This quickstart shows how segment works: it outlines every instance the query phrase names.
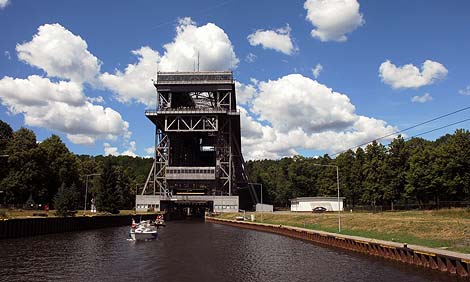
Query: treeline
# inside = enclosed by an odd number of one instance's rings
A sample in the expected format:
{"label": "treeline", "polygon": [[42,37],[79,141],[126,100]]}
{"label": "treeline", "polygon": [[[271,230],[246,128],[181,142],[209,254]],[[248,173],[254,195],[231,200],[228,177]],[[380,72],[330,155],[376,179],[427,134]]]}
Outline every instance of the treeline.
{"label": "treeline", "polygon": [[454,134],[447,134],[434,141],[430,141],[420,138],[413,138],[407,141],[400,136],[394,139],[387,147],[376,142],[367,145],[364,149],[350,150],[340,154],[334,159],[326,155],[316,158],[307,158],[299,156],[277,160],[271,160],[251,161],[247,163],[248,171],[251,181],[262,183],[267,199],[277,206],[288,206],[290,198],[310,196],[337,196],[336,168],[317,165],[337,165],[339,169],[340,195],[346,197],[345,202],[349,207],[362,206],[380,206],[390,209],[394,207],[415,205],[422,206],[431,205],[436,206],[445,201],[470,201],[470,131],[459,128]]}
{"label": "treeline", "polygon": [[[380,143],[374,142],[355,151],[349,150],[340,154],[334,159],[326,155],[316,158],[309,158],[298,156],[276,160],[248,161],[247,168],[251,182],[262,183],[264,200],[280,207],[289,205],[289,200],[296,197],[317,196],[337,196],[336,168],[317,165],[335,165],[339,167],[340,192],[348,206],[382,206],[388,208],[411,205],[438,205],[445,201],[470,201],[470,131],[463,129],[459,129],[434,141],[416,138],[406,141],[400,136],[396,138],[386,147]],[[6,123],[0,120],[0,204],[6,206],[27,207],[47,204],[53,209],[55,203],[63,204],[69,209],[82,209],[84,205],[86,179],[88,174],[88,206],[92,196],[96,199],[97,210],[115,212],[120,209],[133,209],[136,189],[142,186],[154,160],[137,157],[119,156],[99,156],[77,155],[71,153],[58,136],[54,135],[38,143],[34,132],[23,127],[15,131]]]}
{"label": "treeline", "polygon": [[96,198],[96,206],[99,211],[116,212],[120,209],[133,209],[135,201],[136,186],[141,186],[145,180],[153,160],[138,157],[118,156],[98,156],[76,155],[71,152],[57,135],[53,135],[41,142],[37,142],[34,132],[23,127],[14,132],[10,125],[0,120],[0,204],[5,206],[28,207],[48,204],[50,208],[54,208],[55,203],[64,207],[68,210],[82,209],[84,205],[87,175],[88,175],[88,202],[86,206],[90,207],[92,197]]}

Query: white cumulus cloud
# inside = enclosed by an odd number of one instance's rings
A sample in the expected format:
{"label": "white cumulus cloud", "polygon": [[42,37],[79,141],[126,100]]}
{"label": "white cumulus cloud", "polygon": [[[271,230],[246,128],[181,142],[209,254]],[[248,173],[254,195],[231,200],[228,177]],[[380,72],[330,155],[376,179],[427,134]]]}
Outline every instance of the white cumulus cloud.
{"label": "white cumulus cloud", "polygon": [[337,92],[311,79],[298,74],[291,74],[272,81],[262,81],[253,85],[257,93],[253,97],[251,104],[240,108],[242,136],[242,149],[246,159],[277,158],[297,154],[298,149],[322,150],[329,152],[336,152],[394,132],[398,130],[384,121],[369,117],[358,115],[355,111],[355,107],[346,95]]}
{"label": "white cumulus cloud", "polygon": [[113,156],[117,156],[119,155],[118,148],[116,147],[112,147],[111,144],[107,143],[104,143],[103,146],[104,146],[104,150],[105,156],[111,155]]}
{"label": "white cumulus cloud", "polygon": [[136,157],[137,156],[135,152],[136,150],[136,142],[134,141],[130,141],[129,144],[128,148],[123,152],[122,153],[121,155],[128,156]]}
{"label": "white cumulus cloud", "polygon": [[292,55],[298,49],[294,47],[290,34],[291,29],[289,25],[285,27],[274,30],[262,30],[260,29],[253,33],[248,36],[247,38],[251,46],[261,45],[265,49],[272,49],[283,53],[287,55]]}
{"label": "white cumulus cloud", "polygon": [[127,149],[121,153],[119,152],[118,147],[112,146],[110,145],[112,144],[105,142],[104,145],[103,143],[105,156],[109,155],[116,156],[126,156],[137,157],[136,150],[136,142],[134,141],[130,141],[127,145]]}
{"label": "white cumulus cloud", "polygon": [[346,35],[365,23],[362,15],[359,10],[360,6],[357,0],[306,0],[303,7],[307,10],[307,20],[311,22],[315,27],[311,32],[312,36],[324,42],[327,41],[334,41],[343,42],[348,40]]}
{"label": "white cumulus cloud", "polygon": [[248,103],[254,98],[257,93],[257,91],[254,85],[252,84],[244,84],[237,81],[235,81],[235,87],[237,102],[237,104],[244,104]]}
{"label": "white cumulus cloud", "polygon": [[197,26],[190,18],[184,18],[179,20],[176,29],[176,35],[173,41],[164,45],[165,51],[161,54],[147,46],[142,47],[131,52],[139,57],[138,62],[134,64],[129,64],[124,71],[116,70],[115,74],[105,73],[100,76],[100,80],[104,86],[110,89],[117,94],[117,99],[121,102],[138,102],[150,106],[154,105],[156,101],[156,94],[154,86],[150,80],[156,76],[157,71],[194,71],[197,67],[197,63],[199,59],[199,70],[203,71],[216,70],[228,70],[237,66],[239,61],[235,54],[233,45],[224,30],[212,23],[201,26]]}
{"label": "white cumulus cloud", "polygon": [[44,70],[48,76],[69,79],[78,82],[82,82],[87,81],[91,83],[95,81],[97,75],[99,74],[101,62],[93,55],[88,50],[87,42],[79,36],[75,35],[59,24],[46,24],[39,27],[37,32],[31,41],[21,44],[17,44],[16,49],[19,59],[31,65]]}
{"label": "white cumulus cloud", "polygon": [[69,82],[65,81],[53,82],[47,78],[43,78],[36,75],[32,75],[25,79],[6,77],[0,80],[0,99],[2,104],[7,107],[10,113],[15,114],[24,114],[25,125],[46,128],[65,133],[70,141],[77,144],[90,144],[94,143],[96,139],[114,139],[120,136],[126,136],[131,133],[128,131],[129,123],[123,120],[120,114],[114,110],[90,103],[83,94],[81,85],[72,81]]}
{"label": "white cumulus cloud", "polygon": [[0,0],[0,9],[4,9],[6,6],[10,4],[10,0]]}
{"label": "white cumulus cloud", "polygon": [[467,96],[470,96],[470,85],[467,85],[466,88],[462,89],[458,91],[459,93],[459,94]]}
{"label": "white cumulus cloud", "polygon": [[246,62],[251,63],[255,62],[257,57],[255,54],[251,53],[250,53],[246,56],[245,60]]}
{"label": "white cumulus cloud", "polygon": [[426,93],[421,96],[413,96],[411,99],[412,102],[417,103],[425,103],[433,100],[433,97],[428,93]]}
{"label": "white cumulus cloud", "polygon": [[333,129],[343,129],[347,128],[353,124],[357,117],[354,113],[355,109],[346,95],[333,91],[329,88],[311,79],[298,74],[291,74],[274,81],[262,82],[259,83],[259,95],[253,102],[253,109],[254,113],[259,114],[261,120],[269,121],[276,129],[282,132],[286,132],[294,128],[302,127],[307,132],[315,132]]}
{"label": "white cumulus cloud", "polygon": [[212,23],[208,23],[202,26],[198,26],[189,18],[184,18],[179,20],[176,30],[176,36],[173,41],[164,45],[165,51],[162,56],[159,65],[159,71],[193,71],[197,65],[199,55],[199,70],[203,71],[228,70],[237,66],[239,61],[235,54],[233,46],[228,36],[223,29]]}
{"label": "white cumulus cloud", "polygon": [[149,147],[145,148],[145,152],[149,155],[151,155],[155,153],[155,147],[153,146],[151,147]]}
{"label": "white cumulus cloud", "polygon": [[312,70],[313,75],[315,79],[319,77],[320,74],[323,69],[323,66],[321,64],[317,64]]}
{"label": "white cumulus cloud", "polygon": [[445,78],[448,72],[445,66],[438,62],[427,60],[422,64],[421,70],[417,67],[411,64],[407,64],[400,67],[395,65],[388,60],[379,65],[379,75],[383,82],[395,88],[418,88],[423,86],[432,84],[437,80]]}
{"label": "white cumulus cloud", "polygon": [[116,70],[115,74],[104,73],[100,76],[100,80],[105,87],[117,94],[117,99],[121,102],[129,102],[134,101],[149,105],[155,104],[156,100],[156,92],[151,79],[156,77],[158,67],[159,53],[146,46],[131,52],[139,58],[137,64],[129,64],[123,72]]}

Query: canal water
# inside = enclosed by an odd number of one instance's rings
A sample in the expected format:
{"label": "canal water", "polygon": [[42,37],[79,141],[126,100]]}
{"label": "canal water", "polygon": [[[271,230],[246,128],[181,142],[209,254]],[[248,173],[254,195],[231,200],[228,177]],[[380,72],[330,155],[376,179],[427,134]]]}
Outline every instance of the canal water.
{"label": "canal water", "polygon": [[394,281],[458,281],[459,278],[436,272],[428,272],[416,267],[381,260],[350,252],[317,246],[303,241],[268,233],[264,233],[211,223],[192,221],[171,221],[160,233],[158,240],[146,242],[136,242],[125,240],[128,235],[129,227],[110,228],[87,231],[45,235],[24,238],[0,240],[0,281],[330,281],[378,281],[383,282]]}

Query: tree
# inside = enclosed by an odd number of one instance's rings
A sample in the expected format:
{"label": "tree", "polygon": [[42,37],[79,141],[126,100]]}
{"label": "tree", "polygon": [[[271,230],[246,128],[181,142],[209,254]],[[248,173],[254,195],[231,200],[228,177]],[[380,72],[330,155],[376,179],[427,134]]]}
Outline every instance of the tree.
{"label": "tree", "polygon": [[129,172],[127,169],[125,170],[120,166],[116,167],[115,166],[116,184],[116,191],[117,197],[116,201],[119,209],[129,209],[133,207],[133,201],[131,191],[131,181],[129,176]]}
{"label": "tree", "polygon": [[440,161],[439,165],[442,172],[442,185],[446,187],[447,195],[449,196],[449,200],[461,201],[470,199],[470,131],[458,128],[453,135],[448,135],[440,138],[435,142],[440,145],[435,149]]}
{"label": "tree", "polygon": [[406,181],[406,174],[409,168],[409,164],[408,160],[409,156],[409,152],[406,147],[403,137],[400,135],[392,141],[389,146],[388,153],[385,160],[385,181],[383,189],[383,197],[384,201],[389,202],[393,211],[394,202],[397,202],[400,198],[405,189]]}
{"label": "tree", "polygon": [[291,163],[288,168],[288,178],[291,183],[292,187],[292,198],[301,197],[316,196],[317,194],[316,176],[318,173],[316,168],[312,167],[313,161],[310,159],[300,156],[294,156]]}
{"label": "tree", "polygon": [[[337,193],[337,178],[336,169],[333,167],[323,167],[317,166],[315,167],[318,172],[316,181],[318,188],[318,195],[326,197],[331,196],[335,196]],[[317,159],[315,163],[326,165],[332,164],[332,159],[326,153],[324,156]]]}
{"label": "tree", "polygon": [[46,203],[47,202],[51,201],[62,182],[67,186],[69,186],[73,183],[79,183],[78,170],[78,162],[76,156],[70,152],[66,146],[57,135],[53,135],[41,142],[38,147],[43,150],[45,156],[44,160],[47,164],[46,168],[48,177],[45,180],[48,192],[45,198]]}
{"label": "tree", "polygon": [[43,182],[47,175],[44,171],[47,165],[44,161],[43,151],[37,146],[35,133],[30,130],[25,128],[20,128],[18,131],[14,132],[11,140],[6,148],[6,152],[9,156],[8,161],[9,170],[6,176],[1,180],[1,186],[5,188],[6,194],[6,202],[10,204],[24,204],[27,200],[31,198],[37,203],[41,203],[44,197],[47,193],[47,189]]}
{"label": "tree", "polygon": [[0,121],[0,154],[4,154],[4,152],[6,149],[9,143],[13,137],[13,131],[11,127],[8,123],[6,123],[1,120]]}
{"label": "tree", "polygon": [[364,202],[372,204],[374,206],[382,203],[383,195],[383,185],[385,177],[385,156],[386,152],[385,147],[381,144],[374,141],[372,143],[366,146],[365,154],[364,173],[365,177],[364,182],[364,192],[362,196],[362,199]]}
{"label": "tree", "polygon": [[69,187],[65,186],[65,183],[62,183],[61,187],[59,188],[57,193],[54,197],[54,205],[56,212],[57,216],[62,216],[64,217],[69,215],[77,209],[78,205],[79,197],[79,193],[77,189],[75,184],[73,184]]}
{"label": "tree", "polygon": [[362,170],[362,165],[357,168],[356,161],[356,154],[351,150],[346,151],[337,156],[336,161],[336,165],[338,165],[340,174],[340,190],[342,195],[345,196],[345,201],[353,207],[358,203],[359,197],[358,191],[359,191],[360,184],[358,180],[358,175]]}
{"label": "tree", "polygon": [[[1,120],[0,121],[0,155],[4,155],[6,154],[6,150],[13,137],[13,131],[9,124],[6,123]],[[0,184],[3,178],[4,179],[8,173],[8,160],[7,156],[0,156]]]}
{"label": "tree", "polygon": [[117,179],[115,170],[108,158],[104,162],[103,170],[100,176],[99,186],[96,197],[96,202],[97,210],[101,212],[109,212],[114,214],[119,213],[119,192],[117,188]]}
{"label": "tree", "polygon": [[[444,173],[445,173],[444,168],[449,159],[446,155],[442,146],[445,142],[432,142],[422,139],[418,139],[412,141],[413,147],[409,160],[409,169],[406,178],[407,182],[405,190],[405,194],[406,196],[416,200],[420,206],[430,203],[434,203],[438,205],[441,200],[447,198],[450,193],[449,187],[445,180]],[[438,146],[435,144],[441,144]]]}

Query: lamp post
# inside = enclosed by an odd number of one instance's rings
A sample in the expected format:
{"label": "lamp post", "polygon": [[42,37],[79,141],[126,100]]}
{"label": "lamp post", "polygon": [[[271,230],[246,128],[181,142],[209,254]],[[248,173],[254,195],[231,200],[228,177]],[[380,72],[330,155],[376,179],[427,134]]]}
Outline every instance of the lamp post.
{"label": "lamp post", "polygon": [[253,186],[254,185],[258,185],[260,186],[261,194],[261,222],[263,222],[263,211],[264,207],[263,202],[263,187],[261,183],[248,183],[248,184]]}
{"label": "lamp post", "polygon": [[336,168],[337,180],[337,193],[338,211],[338,232],[341,233],[341,212],[340,199],[340,195],[339,176],[339,170],[338,166],[334,165],[328,165],[318,164],[314,164],[314,166],[334,167]]}
{"label": "lamp post", "polygon": [[87,201],[88,185],[88,178],[91,176],[96,176],[101,175],[96,173],[94,174],[87,174],[86,177],[86,188],[85,197],[84,212],[84,216],[86,213],[87,205]]}

